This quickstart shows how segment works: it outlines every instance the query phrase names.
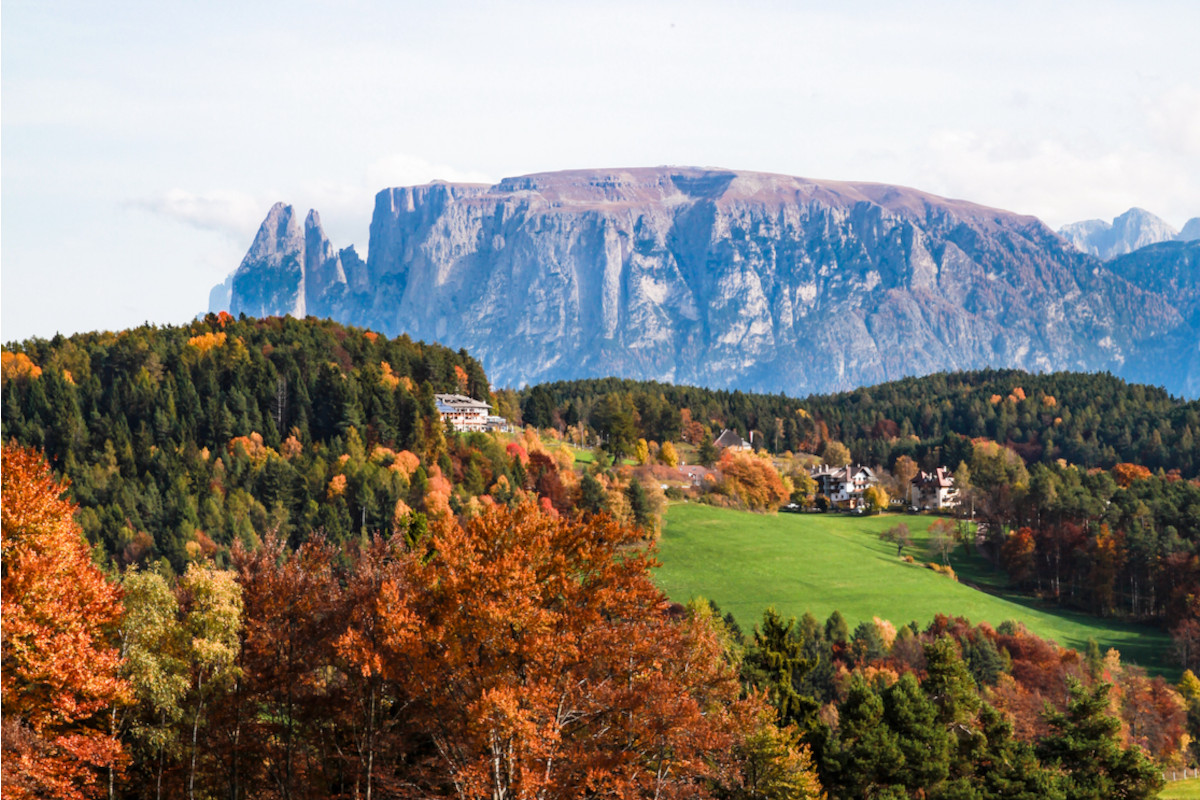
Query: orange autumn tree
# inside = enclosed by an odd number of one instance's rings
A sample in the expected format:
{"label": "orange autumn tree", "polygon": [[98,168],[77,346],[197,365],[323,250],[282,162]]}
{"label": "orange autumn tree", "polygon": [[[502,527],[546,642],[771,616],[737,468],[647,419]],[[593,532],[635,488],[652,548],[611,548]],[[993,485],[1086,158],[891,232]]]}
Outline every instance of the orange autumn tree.
{"label": "orange autumn tree", "polygon": [[104,772],[123,763],[121,746],[110,731],[108,710],[126,699],[127,687],[118,677],[119,655],[108,636],[123,614],[119,592],[90,561],[90,552],[74,519],[75,504],[63,497],[65,487],[55,480],[43,457],[31,450],[5,445],[2,454],[2,619],[2,776],[5,798],[43,797],[80,798],[100,796],[107,788]]}
{"label": "orange autumn tree", "polygon": [[649,578],[650,556],[636,547],[641,535],[604,517],[582,520],[544,513],[530,501],[513,508],[494,506],[464,524],[448,514],[432,521],[428,537],[411,552],[396,555],[398,571],[382,581],[372,603],[373,635],[346,639],[341,650],[351,669],[378,675],[396,688],[407,709],[412,748],[406,780],[425,796],[490,797],[706,797],[715,785],[733,785],[742,781],[736,757],[763,705],[759,699],[740,700],[736,675],[708,621],[694,616],[675,616]]}
{"label": "orange autumn tree", "polygon": [[717,468],[723,478],[722,483],[724,492],[737,500],[745,507],[752,510],[773,510],[788,501],[789,493],[771,462],[764,458],[747,453],[737,453],[728,449],[723,452]]}

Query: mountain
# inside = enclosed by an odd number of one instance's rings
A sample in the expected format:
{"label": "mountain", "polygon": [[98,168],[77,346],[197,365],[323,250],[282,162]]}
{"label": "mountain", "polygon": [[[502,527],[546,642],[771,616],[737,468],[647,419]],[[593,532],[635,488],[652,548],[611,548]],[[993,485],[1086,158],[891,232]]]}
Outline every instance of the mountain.
{"label": "mountain", "polygon": [[[1110,261],[1107,266],[1113,273],[1146,290],[1168,299],[1187,324],[1151,343],[1149,349],[1160,357],[1173,360],[1184,378],[1177,390],[1188,397],[1200,397],[1200,288],[1200,239],[1188,241],[1163,242],[1145,247]],[[1154,364],[1133,365],[1124,374],[1133,381],[1161,372]]]}
{"label": "mountain", "polygon": [[[1073,244],[1081,251],[1096,256],[1105,261],[1149,245],[1180,239],[1181,234],[1160,218],[1140,208],[1131,208],[1110,223],[1097,219],[1068,224],[1059,230],[1059,234]],[[1200,237],[1199,229],[1191,238]],[[1200,228],[1200,219],[1194,227]]]}
{"label": "mountain", "polygon": [[232,313],[258,317],[276,315],[331,317],[338,302],[351,285],[365,291],[365,265],[352,246],[339,251],[335,251],[323,230],[317,212],[309,211],[302,228],[292,206],[276,203],[269,211],[241,265],[224,283],[215,287],[210,295],[210,309],[220,310],[223,301]]}
{"label": "mountain", "polygon": [[1136,286],[1078,251],[1035,218],[889,185],[827,181],[718,169],[658,168],[545,173],[506,179],[495,185],[439,183],[385,190],[377,194],[366,264],[349,250],[335,254],[311,213],[303,230],[290,206],[274,206],[230,284],[233,313],[323,315],[390,334],[404,333],[466,349],[482,361],[497,386],[608,375],[795,394],[841,390],[911,375],[990,366],[1032,370],[1111,370],[1180,391],[1189,380],[1186,368],[1152,349],[1197,337],[1165,297]]}
{"label": "mountain", "polygon": [[1179,241],[1192,241],[1200,239],[1200,217],[1193,217],[1187,221],[1177,237]]}

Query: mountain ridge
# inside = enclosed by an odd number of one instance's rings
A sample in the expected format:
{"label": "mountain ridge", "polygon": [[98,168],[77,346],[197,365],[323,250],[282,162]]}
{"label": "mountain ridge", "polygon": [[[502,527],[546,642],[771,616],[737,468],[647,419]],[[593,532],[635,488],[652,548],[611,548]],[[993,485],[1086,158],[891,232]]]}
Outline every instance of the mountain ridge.
{"label": "mountain ridge", "polygon": [[1185,224],[1182,230],[1178,231],[1159,217],[1143,209],[1135,207],[1115,217],[1111,223],[1098,219],[1088,220],[1069,224],[1059,229],[1059,234],[1081,251],[1108,261],[1146,247],[1163,242],[1177,241],[1184,242],[1200,239],[1200,217],[1191,218]]}
{"label": "mountain ridge", "polygon": [[1165,296],[1144,290],[1078,251],[1037,218],[886,184],[816,180],[691,166],[537,173],[505,179],[493,185],[442,183],[384,189],[376,195],[367,260],[339,268],[332,249],[313,214],[306,223],[306,243],[299,243],[297,214],[274,208],[230,282],[230,311],[254,314],[310,314],[462,347],[481,358],[497,386],[610,375],[799,394],[847,389],[908,375],[983,367],[1128,371],[1129,363],[1153,365],[1142,377],[1177,392],[1200,392],[1200,378],[1170,366],[1171,359],[1143,357],[1167,341],[1174,357],[1196,333]]}

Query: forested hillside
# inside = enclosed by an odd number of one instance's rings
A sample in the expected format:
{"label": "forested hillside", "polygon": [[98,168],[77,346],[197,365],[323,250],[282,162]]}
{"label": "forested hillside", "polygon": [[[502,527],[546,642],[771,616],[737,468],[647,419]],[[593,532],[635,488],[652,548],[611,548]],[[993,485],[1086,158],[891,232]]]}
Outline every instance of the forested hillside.
{"label": "forested hillside", "polygon": [[[325,322],[287,318],[236,320],[225,314],[177,327],[144,327],[116,333],[94,333],[25,342],[6,348],[3,357],[3,439],[44,450],[51,463],[69,479],[88,541],[124,563],[143,563],[163,556],[179,571],[196,551],[226,550],[237,539],[249,544],[270,529],[296,542],[314,530],[336,540],[361,532],[390,531],[398,500],[422,502],[430,481],[442,481],[454,468],[433,401],[434,391],[460,391],[488,400],[488,382],[479,363],[465,353]],[[487,476],[507,470],[507,456],[496,448],[487,464]]]}
{"label": "forested hillside", "polygon": [[859,463],[890,464],[903,454],[930,465],[959,463],[969,451],[969,439],[982,437],[1013,446],[1027,462],[1064,460],[1086,468],[1110,468],[1120,462],[1134,462],[1152,469],[1177,470],[1186,478],[1200,474],[1200,402],[1183,402],[1156,388],[1128,383],[1109,374],[1054,373],[1032,374],[1013,369],[938,374],[896,381],[832,395],[814,395],[803,399],[618,379],[585,380],[544,384],[523,389],[516,398],[527,424],[565,428],[583,422],[603,435],[624,430],[627,416],[633,421],[636,434],[659,442],[680,436],[697,442],[727,426],[746,437],[754,430],[756,445],[779,453],[787,450],[816,452],[826,441],[837,440],[848,446],[853,459]]}
{"label": "forested hillside", "polygon": [[[1194,434],[1200,427],[1200,404],[1180,402],[1158,389],[1128,384],[1112,376],[1063,373],[1036,375],[1012,371],[989,371],[914,378],[836,395],[796,399],[609,379],[534,386],[510,397],[499,391],[498,401],[519,407],[526,421],[559,427],[571,436],[596,437],[611,451],[632,452],[638,438],[663,441],[679,438],[698,446],[699,459],[712,458],[711,440],[724,426],[737,430],[764,450],[806,452],[836,465],[851,460],[878,468],[897,497],[919,469],[932,471],[941,465],[953,471],[963,497],[962,513],[988,523],[975,545],[1008,574],[1011,587],[1034,593],[1047,600],[1102,615],[1121,614],[1166,622],[1176,633],[1200,639],[1200,521],[1200,456]],[[803,506],[814,501],[812,484],[801,471],[793,472],[793,501]],[[1200,647],[1185,663],[1200,668]]]}

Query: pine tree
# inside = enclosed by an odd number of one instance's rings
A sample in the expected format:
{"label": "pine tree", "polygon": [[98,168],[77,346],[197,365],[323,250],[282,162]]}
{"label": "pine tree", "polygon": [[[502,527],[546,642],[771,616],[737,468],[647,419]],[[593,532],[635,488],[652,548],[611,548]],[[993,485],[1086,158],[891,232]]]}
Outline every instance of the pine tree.
{"label": "pine tree", "polygon": [[1164,785],[1161,773],[1138,746],[1122,747],[1120,741],[1121,721],[1109,712],[1109,694],[1112,684],[1102,683],[1090,690],[1073,680],[1069,688],[1070,698],[1065,712],[1052,711],[1045,716],[1052,732],[1039,743],[1038,751],[1043,763],[1056,765],[1066,773],[1066,800],[1089,800],[1094,797],[1115,800],[1152,800]]}
{"label": "pine tree", "polygon": [[769,700],[776,710],[778,723],[782,725],[797,724],[802,730],[809,727],[819,706],[813,698],[801,695],[797,688],[813,665],[803,654],[803,642],[797,634],[795,618],[790,618],[785,622],[773,607],[764,612],[761,629],[755,625],[752,643],[746,653],[743,664],[743,672],[751,684],[767,691]]}

